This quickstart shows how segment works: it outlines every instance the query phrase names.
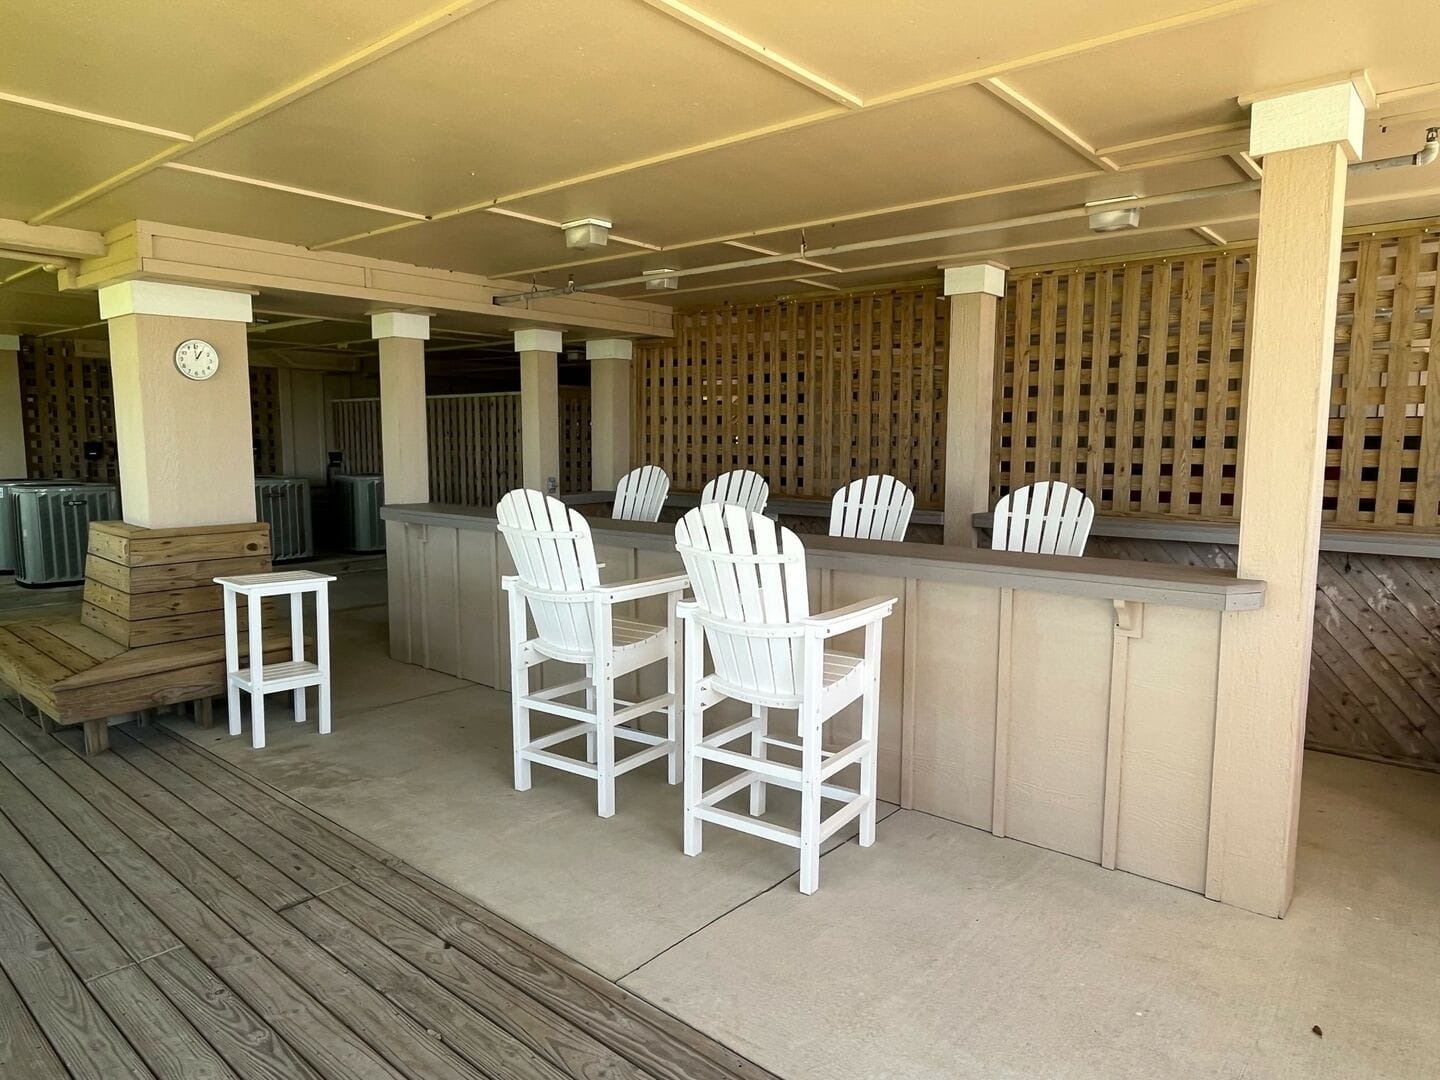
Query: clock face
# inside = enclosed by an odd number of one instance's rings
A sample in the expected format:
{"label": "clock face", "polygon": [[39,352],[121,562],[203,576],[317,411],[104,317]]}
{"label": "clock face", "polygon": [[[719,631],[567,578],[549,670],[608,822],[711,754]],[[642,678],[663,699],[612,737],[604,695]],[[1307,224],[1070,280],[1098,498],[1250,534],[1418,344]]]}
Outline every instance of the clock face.
{"label": "clock face", "polygon": [[216,350],[210,343],[197,339],[189,339],[176,346],[175,361],[177,369],[188,378],[194,380],[205,380],[215,374],[218,368],[219,358]]}

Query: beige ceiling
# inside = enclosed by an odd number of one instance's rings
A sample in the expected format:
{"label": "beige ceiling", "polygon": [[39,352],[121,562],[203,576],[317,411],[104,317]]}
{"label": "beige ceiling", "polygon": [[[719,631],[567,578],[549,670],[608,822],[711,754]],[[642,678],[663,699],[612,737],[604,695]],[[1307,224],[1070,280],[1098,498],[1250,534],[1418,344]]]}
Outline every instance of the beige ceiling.
{"label": "beige ceiling", "polygon": [[[1292,84],[1364,70],[1379,97],[1367,130],[1366,157],[1413,152],[1440,114],[1440,4],[1377,5],[1344,0],[1060,0],[984,6],[958,0],[376,0],[342,6],[289,0],[177,6],[164,0],[8,0],[0,11],[0,38],[11,45],[0,81],[0,216],[99,231],[137,217],[547,285],[609,281],[659,267],[682,268],[1000,221],[1123,194],[1154,195],[1246,180],[1247,112],[1236,99]],[[938,277],[938,266],[976,257],[1029,265],[1252,239],[1259,197],[1249,192],[1145,210],[1140,231],[1102,238],[1077,221],[988,229],[963,236],[689,277],[667,299],[679,304],[742,300]],[[57,294],[50,275],[0,261],[0,332],[46,333],[97,321],[93,297]],[[1440,165],[1354,178],[1349,193],[1349,224],[1440,216]],[[325,348],[363,337],[363,322],[328,321],[257,332],[256,339]],[[557,224],[590,214],[614,220],[612,243],[601,252],[568,252]],[[455,324],[455,335],[493,335],[495,326]]]}

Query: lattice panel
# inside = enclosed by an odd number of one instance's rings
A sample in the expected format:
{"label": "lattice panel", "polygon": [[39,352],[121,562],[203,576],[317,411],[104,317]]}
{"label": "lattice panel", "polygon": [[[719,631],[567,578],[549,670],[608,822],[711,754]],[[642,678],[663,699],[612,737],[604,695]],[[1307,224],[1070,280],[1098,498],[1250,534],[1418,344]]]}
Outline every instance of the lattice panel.
{"label": "lattice panel", "polygon": [[732,468],[752,468],[766,477],[775,496],[827,498],[851,479],[874,472],[891,472],[913,488],[920,506],[943,505],[946,302],[932,287],[745,308],[707,309],[677,314],[675,339],[637,343],[633,372],[633,455],[636,462],[658,464],[671,475],[673,491],[699,491],[708,480]]}
{"label": "lattice panel", "polygon": [[[1102,513],[1226,520],[1236,518],[1242,382],[1247,355],[1247,319],[1254,251],[1242,249],[1150,261],[1036,271],[1013,276],[1007,293],[1005,346],[997,381],[991,500],[1016,487],[1044,479],[1060,479],[1083,488]],[[1434,379],[1436,238],[1414,230],[1347,241],[1342,254],[1323,507],[1324,520],[1359,528],[1440,528],[1440,414],[1426,415],[1424,393]]]}
{"label": "lattice panel", "polygon": [[[20,370],[28,476],[36,478],[57,478],[117,481],[118,475],[115,453],[115,421],[108,355],[93,343],[59,339],[26,339],[22,343]],[[99,458],[89,459],[85,453],[87,443],[99,445]]]}
{"label": "lattice panel", "polygon": [[259,475],[278,475],[282,469],[281,412],[278,369],[252,366],[249,370],[249,375],[255,472]]}
{"label": "lattice panel", "polygon": [[[505,492],[522,485],[520,396],[516,393],[429,396],[427,400],[431,497],[434,501],[467,505],[494,505]],[[383,472],[379,399],[339,399],[332,404],[338,448],[343,453],[347,472]],[[562,387],[559,392],[561,457],[560,491],[566,493],[589,490],[591,482],[590,396],[587,388]]]}

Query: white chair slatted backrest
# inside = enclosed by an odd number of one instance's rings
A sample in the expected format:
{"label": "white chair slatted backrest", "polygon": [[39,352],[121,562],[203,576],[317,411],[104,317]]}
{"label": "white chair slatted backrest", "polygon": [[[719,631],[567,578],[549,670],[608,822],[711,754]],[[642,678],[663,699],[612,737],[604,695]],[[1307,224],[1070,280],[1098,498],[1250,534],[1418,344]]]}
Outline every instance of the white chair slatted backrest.
{"label": "white chair slatted backrest", "polygon": [[836,492],[832,499],[829,535],[834,536],[893,541],[903,541],[915,502],[913,492],[896,478],[885,474],[872,474],[852,482]]}
{"label": "white chair slatted backrest", "polygon": [[631,471],[621,478],[617,485],[611,519],[653,522],[657,522],[669,492],[670,479],[663,469],[653,465],[645,465]]}
{"label": "white chair slatted backrest", "polygon": [[1094,517],[1094,503],[1079,490],[1059,481],[1044,481],[1013,491],[1000,499],[993,512],[992,549],[1078,556],[1083,554]]}
{"label": "white chair slatted backrest", "polygon": [[716,503],[736,504],[756,513],[763,513],[768,502],[769,488],[768,482],[759,474],[751,470],[740,469],[724,473],[706,484],[701,495],[701,505]]}
{"label": "white chair slatted backrest", "polygon": [[520,489],[507,493],[497,506],[498,527],[509,548],[541,641],[565,652],[583,652],[593,647],[592,604],[548,600],[543,593],[573,596],[599,587],[598,569],[587,519],[557,499],[534,490]]}
{"label": "white chair slatted backrest", "polygon": [[792,695],[800,693],[804,642],[799,635],[757,635],[746,630],[794,626],[810,615],[804,549],[794,533],[762,515],[734,504],[712,503],[688,511],[676,526],[676,545],[687,571],[718,678],[733,687],[751,689],[767,695]]}

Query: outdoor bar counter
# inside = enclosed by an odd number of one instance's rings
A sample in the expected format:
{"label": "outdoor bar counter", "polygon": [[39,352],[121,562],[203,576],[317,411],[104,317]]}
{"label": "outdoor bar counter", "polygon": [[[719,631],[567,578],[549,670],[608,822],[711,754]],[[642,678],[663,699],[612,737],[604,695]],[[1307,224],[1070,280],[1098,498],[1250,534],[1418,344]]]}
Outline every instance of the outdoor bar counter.
{"label": "outdoor bar counter", "polygon": [[[1196,891],[1205,889],[1221,621],[1225,613],[1259,609],[1265,584],[1213,569],[1107,559],[1033,555],[924,544],[862,541],[805,535],[813,612],[819,612],[877,594],[900,598],[884,629],[878,792],[884,800]],[[506,609],[498,579],[513,570],[490,508],[421,504],[384,507],[389,542],[390,640],[394,658],[508,690]],[[616,582],[680,570],[671,525],[589,519],[604,581]],[[639,616],[659,621],[663,613],[642,610]]]}

